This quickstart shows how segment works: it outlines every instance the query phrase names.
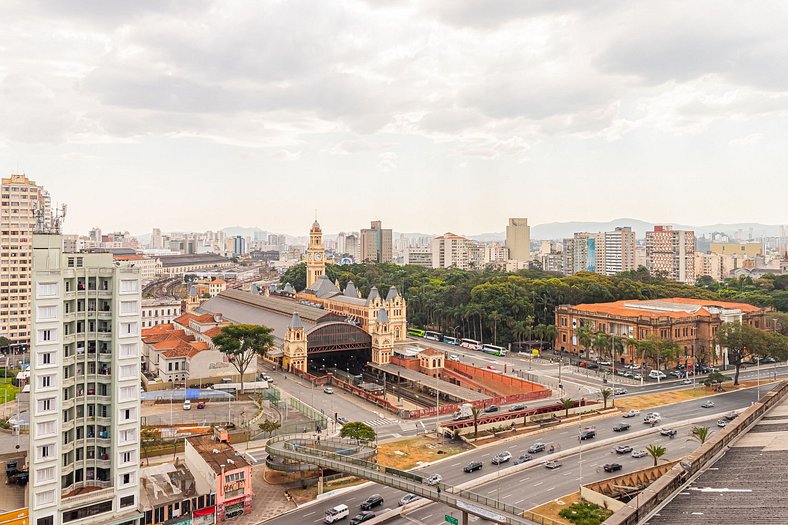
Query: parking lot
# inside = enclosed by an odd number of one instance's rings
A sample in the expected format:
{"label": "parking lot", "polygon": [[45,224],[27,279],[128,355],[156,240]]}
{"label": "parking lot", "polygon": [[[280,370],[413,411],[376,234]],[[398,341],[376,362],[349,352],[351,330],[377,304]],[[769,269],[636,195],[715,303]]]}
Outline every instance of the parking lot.
{"label": "parking lot", "polygon": [[257,405],[251,401],[213,401],[205,402],[204,408],[200,409],[197,401],[192,401],[190,410],[184,410],[184,403],[181,399],[170,402],[143,403],[141,411],[143,425],[173,425],[192,424],[209,425],[213,423],[224,423],[230,421],[239,426],[248,421],[256,415],[258,411]]}

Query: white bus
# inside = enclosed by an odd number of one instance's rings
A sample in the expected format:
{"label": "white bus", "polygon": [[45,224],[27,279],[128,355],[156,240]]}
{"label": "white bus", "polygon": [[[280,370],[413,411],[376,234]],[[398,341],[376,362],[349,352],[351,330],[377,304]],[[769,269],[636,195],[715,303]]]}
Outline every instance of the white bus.
{"label": "white bus", "polygon": [[490,344],[483,344],[482,351],[489,354],[502,357],[506,356],[507,352],[505,348],[497,346]]}
{"label": "white bus", "polygon": [[460,346],[466,348],[474,350],[481,350],[482,346],[480,342],[472,339],[464,338],[460,340]]}
{"label": "white bus", "polygon": [[459,341],[455,337],[445,336],[443,337],[443,341],[445,344],[458,345],[459,345]]}
{"label": "white bus", "polygon": [[349,508],[345,504],[341,504],[326,510],[324,519],[325,523],[330,524],[342,519],[348,517],[349,513]]}
{"label": "white bus", "polygon": [[443,336],[441,333],[433,331],[425,331],[424,339],[431,339],[440,342],[443,340]]}

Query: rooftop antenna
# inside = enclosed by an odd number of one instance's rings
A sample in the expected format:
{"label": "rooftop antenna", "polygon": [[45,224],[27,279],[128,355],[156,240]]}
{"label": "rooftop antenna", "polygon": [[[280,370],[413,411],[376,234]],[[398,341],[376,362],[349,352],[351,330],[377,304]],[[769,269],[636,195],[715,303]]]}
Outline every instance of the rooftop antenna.
{"label": "rooftop antenna", "polygon": [[62,225],[66,215],[67,207],[65,203],[53,211],[49,206],[38,202],[34,209],[34,216],[35,220],[34,233],[41,234],[50,234],[59,235],[62,231]]}

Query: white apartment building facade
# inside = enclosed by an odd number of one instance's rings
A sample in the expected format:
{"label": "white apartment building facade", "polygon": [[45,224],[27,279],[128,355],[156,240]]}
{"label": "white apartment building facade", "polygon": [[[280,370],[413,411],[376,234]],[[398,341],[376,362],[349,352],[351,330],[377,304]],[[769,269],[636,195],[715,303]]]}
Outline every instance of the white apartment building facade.
{"label": "white apartment building facade", "polygon": [[13,174],[7,178],[2,178],[0,189],[0,333],[16,344],[28,345],[30,340],[30,307],[31,291],[30,274],[31,240],[33,230],[36,223],[35,212],[37,207],[46,212],[42,215],[49,217],[51,204],[48,192],[24,175]]}
{"label": "white apartment building facade", "polygon": [[585,232],[575,233],[572,239],[564,239],[563,248],[563,263],[564,271],[568,276],[583,271],[607,275],[614,275],[620,272],[633,270],[637,269],[636,252],[636,233],[629,227],[618,227],[610,232]]}
{"label": "white apartment building facade", "polygon": [[32,338],[31,359],[29,512],[31,525],[135,525],[141,516],[137,509],[139,498],[140,403],[139,399],[141,286],[139,270],[123,263],[113,263],[112,254],[68,254],[62,252],[62,236],[53,234],[35,234],[32,239]]}
{"label": "white apartment building facade", "polygon": [[452,233],[447,233],[432,240],[432,268],[449,268],[453,267],[465,270],[480,269],[483,265],[483,251],[477,242]]}
{"label": "white apartment building facade", "polygon": [[693,231],[673,230],[671,226],[655,226],[653,231],[646,232],[646,253],[647,267],[651,275],[660,275],[672,280],[690,284],[694,283],[696,278],[695,265],[696,237]]}
{"label": "white apartment building facade", "polygon": [[629,227],[616,227],[613,232],[604,232],[604,273],[607,275],[614,275],[621,272],[633,271],[637,269],[636,262],[636,233]]}

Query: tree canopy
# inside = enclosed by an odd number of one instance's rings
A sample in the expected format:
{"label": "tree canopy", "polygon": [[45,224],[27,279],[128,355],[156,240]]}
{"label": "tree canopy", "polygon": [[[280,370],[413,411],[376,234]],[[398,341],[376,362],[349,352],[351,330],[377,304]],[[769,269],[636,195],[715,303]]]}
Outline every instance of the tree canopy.
{"label": "tree canopy", "polygon": [[716,335],[716,342],[722,347],[726,349],[729,363],[735,366],[734,385],[738,385],[740,369],[743,362],[746,358],[773,356],[783,360],[788,354],[788,338],[778,333],[763,330],[736,321],[721,324]]}
{"label": "tree canopy", "polygon": [[243,393],[244,375],[249,366],[259,355],[263,355],[274,346],[274,341],[271,328],[259,325],[241,324],[223,326],[220,333],[213,337],[212,341],[218,350],[227,355],[229,361],[240,375],[241,393]]}
{"label": "tree canopy", "polygon": [[372,427],[362,422],[348,422],[342,426],[339,437],[355,439],[357,441],[374,441],[376,437],[376,433]]}

